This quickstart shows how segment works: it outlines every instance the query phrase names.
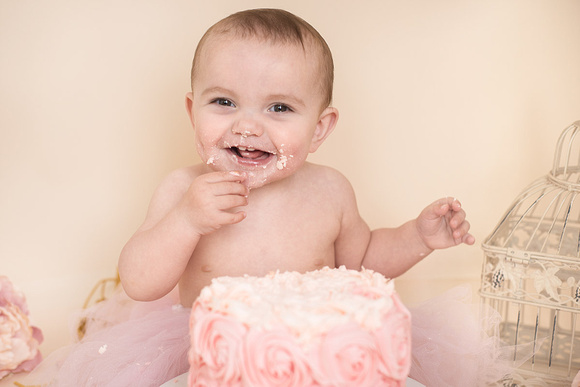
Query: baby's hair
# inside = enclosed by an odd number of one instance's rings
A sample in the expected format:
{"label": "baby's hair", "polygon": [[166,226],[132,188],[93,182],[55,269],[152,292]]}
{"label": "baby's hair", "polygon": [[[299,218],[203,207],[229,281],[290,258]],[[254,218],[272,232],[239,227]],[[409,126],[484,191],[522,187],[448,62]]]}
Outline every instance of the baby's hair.
{"label": "baby's hair", "polygon": [[323,37],[311,25],[301,18],[289,12],[278,9],[253,9],[235,13],[221,20],[208,29],[199,42],[194,57],[191,72],[191,82],[193,86],[200,54],[206,41],[212,36],[230,34],[242,38],[255,38],[275,44],[300,44],[305,51],[309,44],[314,48],[318,61],[320,84],[324,98],[323,102],[325,107],[329,106],[332,101],[334,73],[334,66],[331,52]]}

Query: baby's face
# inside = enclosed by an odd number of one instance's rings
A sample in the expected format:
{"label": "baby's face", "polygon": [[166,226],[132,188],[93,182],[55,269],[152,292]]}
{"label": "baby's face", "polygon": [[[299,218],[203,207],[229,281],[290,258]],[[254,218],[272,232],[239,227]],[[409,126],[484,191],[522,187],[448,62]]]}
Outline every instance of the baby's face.
{"label": "baby's face", "polygon": [[312,141],[321,113],[322,94],[320,90],[316,60],[297,45],[277,45],[252,39],[216,37],[207,41],[201,54],[192,92],[191,119],[195,130],[197,150],[201,158],[212,170],[245,171],[249,177],[247,184],[251,189],[285,178],[295,172],[305,161],[308,153],[315,150]]}

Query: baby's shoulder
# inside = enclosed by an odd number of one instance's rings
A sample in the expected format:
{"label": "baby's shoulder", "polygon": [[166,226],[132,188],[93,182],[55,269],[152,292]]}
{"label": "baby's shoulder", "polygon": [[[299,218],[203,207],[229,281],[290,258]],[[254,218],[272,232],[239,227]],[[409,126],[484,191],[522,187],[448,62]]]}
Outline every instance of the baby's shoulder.
{"label": "baby's shoulder", "polygon": [[342,193],[345,194],[350,194],[352,191],[352,187],[348,179],[339,171],[331,167],[316,164],[308,163],[308,167],[305,172],[308,180],[313,184],[315,184],[322,189],[328,190],[338,194]]}
{"label": "baby's shoulder", "polygon": [[195,178],[202,174],[200,167],[194,164],[193,166],[183,167],[170,172],[160,183],[156,190],[155,196],[161,196],[165,201],[168,196],[179,196],[184,194],[188,189]]}
{"label": "baby's shoulder", "polygon": [[193,181],[197,177],[203,173],[201,167],[198,165],[191,165],[193,166],[182,167],[172,171],[162,181],[161,185],[182,186],[189,186]]}

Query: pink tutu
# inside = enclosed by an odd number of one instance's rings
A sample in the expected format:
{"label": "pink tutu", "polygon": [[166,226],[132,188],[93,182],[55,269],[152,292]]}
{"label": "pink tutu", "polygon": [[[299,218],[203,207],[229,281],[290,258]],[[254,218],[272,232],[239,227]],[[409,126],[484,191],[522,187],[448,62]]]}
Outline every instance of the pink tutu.
{"label": "pink tutu", "polygon": [[[412,317],[412,365],[410,374],[411,378],[429,387],[467,386],[471,387],[486,386],[501,380],[532,356],[532,344],[517,345],[517,359],[514,360],[514,347],[500,342],[498,329],[501,318],[498,312],[490,309],[480,310],[480,306],[471,303],[471,287],[461,286],[452,289],[440,296],[429,300],[410,310]],[[479,316],[485,316],[484,320]]]}
{"label": "pink tutu", "polygon": [[82,312],[81,318],[88,318],[86,334],[81,341],[56,351],[49,356],[30,374],[20,381],[23,385],[54,386],[118,387],[125,386],[159,386],[165,382],[187,371],[189,367],[187,353],[189,346],[188,322],[190,310],[176,304],[175,293],[153,302],[137,302],[129,299],[124,292],[119,292],[110,299]]}
{"label": "pink tutu", "polygon": [[[118,387],[129,386],[156,387],[188,371],[189,367],[187,354],[189,346],[188,322],[190,310],[176,305],[177,299],[174,293],[156,301],[144,303],[130,300],[123,291],[85,311],[80,316],[89,320],[87,332],[80,342],[57,351],[44,360],[37,369],[21,381],[24,385],[57,386],[113,386]],[[443,295],[411,309],[413,330],[412,335],[412,365],[410,377],[428,387],[451,386],[482,386],[499,380],[527,357],[521,358],[517,365],[513,361],[513,347],[502,346],[497,335],[484,335],[477,307],[469,303],[471,291],[467,286],[451,289]],[[483,327],[497,326],[500,317],[492,312]],[[531,357],[531,350],[518,347],[518,354],[525,353]]]}

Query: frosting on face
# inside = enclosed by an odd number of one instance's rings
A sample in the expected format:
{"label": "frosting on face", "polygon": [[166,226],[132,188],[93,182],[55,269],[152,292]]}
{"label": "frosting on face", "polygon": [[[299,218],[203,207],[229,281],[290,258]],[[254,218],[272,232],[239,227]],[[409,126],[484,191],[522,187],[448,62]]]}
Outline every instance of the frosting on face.
{"label": "frosting on face", "polygon": [[312,84],[316,83],[319,69],[304,52],[302,45],[288,44],[266,44],[259,40],[229,37],[212,39],[205,43],[209,46],[200,62],[190,98],[191,104],[190,116],[196,135],[196,147],[201,158],[213,171],[234,171],[245,172],[249,177],[244,183],[250,188],[256,188],[292,175],[303,165],[308,155],[319,120],[321,94],[312,90]]}
{"label": "frosting on face", "polygon": [[242,171],[247,173],[248,178],[245,183],[250,188],[258,188],[280,177],[293,172],[292,163],[293,155],[285,155],[285,145],[282,144],[278,147],[271,145],[257,145],[257,141],[250,139],[242,132],[238,139],[224,140],[221,145],[203,146],[204,140],[198,140],[197,146],[198,152],[205,163],[213,170]]}

